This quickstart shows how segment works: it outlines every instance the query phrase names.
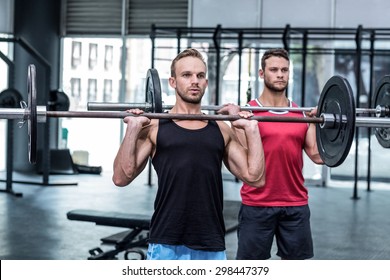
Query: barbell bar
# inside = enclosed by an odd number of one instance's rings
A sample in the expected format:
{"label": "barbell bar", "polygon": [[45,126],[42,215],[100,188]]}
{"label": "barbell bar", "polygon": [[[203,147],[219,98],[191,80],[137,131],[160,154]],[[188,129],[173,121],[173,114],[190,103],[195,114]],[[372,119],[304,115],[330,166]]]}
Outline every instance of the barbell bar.
{"label": "barbell bar", "polygon": [[[211,120],[234,121],[242,118],[237,115],[216,115],[194,114],[178,114],[156,113],[144,113],[140,115],[116,111],[47,111],[45,106],[36,106],[36,110],[35,114],[37,115],[37,123],[42,123],[46,122],[46,118],[109,118],[124,118],[128,116],[143,116],[152,119],[167,119],[190,120]],[[269,122],[284,122],[307,123],[317,123],[322,124],[326,121],[329,128],[335,120],[330,117],[326,120],[322,117],[316,117],[307,119],[300,117],[286,117],[258,116],[254,116],[249,119],[253,120]],[[0,119],[11,119],[26,120],[30,119],[30,113],[28,109],[11,109],[5,108],[0,110]]]}
{"label": "barbell bar", "polygon": [[[87,102],[87,110],[92,111],[125,111],[131,109],[141,109],[146,112],[151,112],[156,107],[147,102],[141,103],[133,103],[99,102]],[[310,112],[316,108],[312,107],[269,107],[265,106],[261,107],[257,106],[240,106],[241,111],[268,111],[283,112],[287,111],[292,112]],[[384,106],[379,106],[376,108],[356,108],[356,114],[374,114],[377,116],[390,116],[390,110],[383,107]],[[220,105],[202,105],[201,108],[202,111],[218,111],[224,107]],[[161,107],[164,110],[169,110],[173,108],[173,105],[166,105],[162,104]]]}
{"label": "barbell bar", "polygon": [[[37,106],[36,112],[37,116],[37,123],[42,123],[46,122],[46,118],[124,118],[128,116],[144,116],[151,119],[168,119],[191,120],[210,120],[233,121],[240,119],[241,117],[237,115],[216,115],[194,114],[178,114],[156,113],[144,113],[141,115],[137,115],[125,112],[109,111],[47,111],[45,106]],[[320,124],[320,128],[333,128],[338,121],[335,118],[333,114],[322,114],[321,116],[311,118],[274,116],[254,116],[248,119],[267,122],[282,122],[305,123],[309,123]],[[382,118],[362,117],[356,117],[356,126],[363,127],[375,127],[386,128],[390,127],[390,120]],[[0,119],[8,119],[27,120],[30,118],[28,109],[22,109],[2,108],[0,111]],[[344,119],[340,121],[346,124],[347,120]]]}
{"label": "barbell bar", "polygon": [[[321,93],[316,117],[310,118],[306,117],[256,116],[251,117],[250,119],[266,122],[282,122],[315,123],[317,126],[317,132],[316,139],[321,158],[328,167],[335,167],[343,163],[350,150],[353,139],[355,126],[362,126],[390,128],[390,120],[386,118],[373,118],[355,117],[356,111],[353,95],[351,88],[347,80],[340,76],[333,76],[327,82]],[[36,101],[36,83],[35,85],[36,73],[35,67],[32,63],[28,68],[28,103],[26,107],[21,109],[0,109],[0,118],[5,119],[18,119],[24,122],[28,121],[29,149],[29,159],[30,163],[36,163],[37,122],[46,122],[46,118],[120,118],[122,119],[127,116],[141,116],[125,112],[93,111],[46,111],[46,106],[37,106]],[[241,118],[236,115],[180,114],[154,113],[145,113],[141,115],[152,119],[210,120],[233,121]],[[150,79],[152,71],[148,71],[147,88],[146,95],[153,95],[154,88],[158,87],[159,79],[157,83],[156,77]],[[150,96],[146,99],[154,98],[154,96]]]}

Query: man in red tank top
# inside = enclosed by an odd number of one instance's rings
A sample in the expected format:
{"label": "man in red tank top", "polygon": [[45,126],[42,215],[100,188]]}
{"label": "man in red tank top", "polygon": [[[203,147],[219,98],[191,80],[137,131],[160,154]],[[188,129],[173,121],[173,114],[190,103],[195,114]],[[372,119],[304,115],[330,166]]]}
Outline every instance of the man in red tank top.
{"label": "man in red tank top", "polygon": [[[303,150],[314,163],[322,164],[316,142],[315,124],[302,123],[283,123],[259,122],[258,124],[261,135],[265,158],[266,185],[262,188],[255,188],[244,183],[241,189],[242,204],[239,215],[238,244],[237,259],[267,259],[271,257],[270,253],[274,237],[278,248],[277,255],[284,259],[307,259],[313,257],[313,248],[310,224],[310,210],[308,204],[308,191],[304,185],[303,168]],[[272,49],[265,52],[262,58],[259,75],[264,81],[264,90],[258,98],[250,101],[249,106],[282,107],[298,107],[286,97],[286,90],[289,79],[289,59],[288,52],[283,49]],[[254,112],[255,115],[266,116],[272,116],[279,115],[295,117],[307,117],[303,112],[281,111]],[[316,110],[314,110],[308,114],[308,117],[316,115]]]}

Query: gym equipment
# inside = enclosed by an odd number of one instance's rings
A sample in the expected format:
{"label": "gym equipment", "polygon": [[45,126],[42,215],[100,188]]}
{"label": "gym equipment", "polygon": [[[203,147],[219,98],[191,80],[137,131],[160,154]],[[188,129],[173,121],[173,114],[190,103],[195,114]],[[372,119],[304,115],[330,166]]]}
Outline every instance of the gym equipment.
{"label": "gym equipment", "polygon": [[[389,117],[390,107],[390,75],[385,76],[379,80],[375,91],[373,97],[373,101],[372,103],[376,106],[381,106],[385,103],[384,109],[377,113],[377,117]],[[379,128],[375,128],[375,134],[378,141],[382,146],[386,148],[390,148],[390,127],[381,127]]]}
{"label": "gym equipment", "polygon": [[70,106],[70,102],[69,98],[63,91],[57,90],[54,90],[50,91],[50,97],[48,103],[48,110],[51,111],[68,111]]}
{"label": "gym equipment", "polygon": [[[22,193],[14,191],[12,187],[12,180],[13,174],[12,170],[13,168],[14,148],[14,125],[13,120],[9,119],[7,121],[7,131],[6,136],[7,134],[6,142],[7,140],[6,155],[6,179],[0,181],[6,183],[6,188],[0,190],[0,192],[5,192],[13,195],[17,197],[21,197]],[[21,94],[18,90],[11,88],[3,90],[0,94],[0,108],[20,108],[21,103],[23,99]]]}
{"label": "gym equipment", "polygon": [[97,225],[118,227],[129,228],[129,230],[100,239],[105,244],[115,245],[115,249],[104,252],[99,246],[88,251],[90,254],[89,260],[116,259],[116,255],[121,252],[125,251],[125,259],[128,259],[129,254],[136,254],[138,259],[145,259],[146,257],[143,251],[134,247],[146,247],[150,222],[150,217],[145,215],[133,214],[127,214],[115,212],[106,212],[94,210],[75,209],[67,213],[67,218],[70,220],[93,222]]}
{"label": "gym equipment", "polygon": [[[122,252],[124,252],[124,259],[146,259],[146,255],[147,241],[149,237],[149,228],[151,216],[131,213],[112,212],[106,212],[97,210],[81,209],[76,209],[68,212],[66,217],[70,220],[89,222],[95,223],[96,225],[126,228],[127,230],[118,233],[101,239],[103,245],[113,245],[115,249],[104,251],[99,247],[89,250],[90,255],[87,259],[91,260],[100,260],[117,259],[117,255]],[[236,230],[238,226],[237,214],[241,204],[239,201],[225,200],[223,212],[226,230],[226,234]]]}
{"label": "gym equipment", "polygon": [[146,86],[145,95],[146,103],[151,104],[150,108],[152,112],[161,113],[163,112],[162,102],[161,87],[161,83],[159,77],[158,71],[155,69],[149,69],[147,72],[146,82]]}
{"label": "gym equipment", "polygon": [[37,115],[36,92],[36,72],[35,65],[30,65],[28,68],[28,79],[27,83],[28,93],[28,100],[27,111],[29,116],[24,115],[23,120],[27,117],[28,125],[28,143],[29,159],[30,163],[35,164],[37,160]]}
{"label": "gym equipment", "polygon": [[[316,117],[292,117],[270,116],[254,116],[249,119],[260,121],[271,122],[284,122],[313,123],[317,124],[317,142],[321,157],[325,164],[330,167],[335,167],[342,164],[351,147],[355,126],[390,128],[390,119],[383,117],[355,117],[356,110],[353,96],[351,88],[348,82],[345,78],[338,76],[334,76],[329,79],[321,93]],[[7,119],[20,119],[28,122],[29,148],[29,161],[35,164],[36,160],[37,122],[45,122],[47,117],[90,118],[119,118],[123,119],[127,116],[132,116],[136,117],[143,116],[153,119],[207,120],[235,121],[242,117],[235,115],[179,114],[155,113],[145,113],[141,115],[135,115],[127,112],[89,111],[46,111],[45,106],[36,106],[35,66],[31,64],[28,68],[28,103],[27,108],[21,109],[1,109],[0,114],[0,118]],[[159,89],[159,79],[156,70],[149,70],[148,75],[146,89],[146,98],[154,104],[155,110],[159,110],[160,103],[159,98],[154,95]],[[387,116],[389,104],[379,104],[377,109],[364,109],[368,111],[375,111],[378,116],[384,115]],[[381,98],[386,102],[389,98]]]}
{"label": "gym equipment", "polygon": [[[161,87],[158,73],[156,69],[149,69],[147,73],[146,84],[146,94],[145,103],[125,103],[103,102],[88,102],[87,107],[87,111],[125,111],[131,109],[141,109],[146,112],[157,113],[161,113],[165,110],[171,109],[174,105],[164,105],[162,101]],[[248,111],[279,111],[302,112],[309,112],[313,110],[313,107],[300,107],[296,108],[290,107],[270,107],[248,106],[240,106],[241,110]],[[374,114],[382,116],[390,116],[390,112],[379,104],[377,104],[377,108],[356,108],[355,110],[357,114]],[[213,105],[202,105],[200,110],[207,111],[217,111],[223,108],[223,106]]]}
{"label": "gym equipment", "polygon": [[330,130],[326,129],[326,121],[324,124],[320,124],[320,129],[316,129],[316,137],[321,158],[326,158],[329,165],[333,166],[337,166],[339,162],[343,162],[348,154],[353,141],[355,126],[355,106],[353,98],[344,98],[343,92],[352,92],[349,83],[344,79],[336,79],[333,81],[327,81],[319,99],[318,112],[326,112],[326,115],[336,119]]}
{"label": "gym equipment", "polygon": [[20,107],[20,103],[23,99],[22,100],[22,95],[15,89],[10,88],[3,90],[0,94],[0,108],[18,108]]}

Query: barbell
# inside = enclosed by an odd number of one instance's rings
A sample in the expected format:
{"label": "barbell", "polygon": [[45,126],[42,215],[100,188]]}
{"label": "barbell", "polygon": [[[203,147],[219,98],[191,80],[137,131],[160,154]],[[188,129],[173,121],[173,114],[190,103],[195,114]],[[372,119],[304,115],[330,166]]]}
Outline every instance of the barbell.
{"label": "barbell", "polygon": [[[343,163],[348,154],[352,144],[355,126],[372,127],[383,129],[380,134],[386,144],[389,140],[387,138],[390,121],[387,117],[357,117],[353,95],[349,82],[341,76],[333,76],[326,83],[321,93],[318,105],[317,116],[312,118],[304,117],[254,116],[249,119],[267,122],[282,122],[313,123],[317,125],[317,132],[316,139],[320,155],[325,164],[330,167],[335,167]],[[28,102],[20,109],[8,108],[0,109],[0,119],[18,119],[28,124],[28,136],[29,160],[32,164],[36,163],[37,151],[37,123],[46,121],[47,117],[58,118],[123,118],[127,116],[139,116],[127,112],[109,111],[46,111],[46,106],[36,106],[36,69],[32,63],[28,68],[27,82]],[[148,69],[146,83],[146,100],[154,106],[155,113],[145,113],[141,115],[153,119],[207,120],[233,121],[241,118],[237,115],[180,114],[173,114],[163,113],[159,106],[163,104],[159,99],[161,95],[160,80],[156,69]],[[380,106],[385,116],[390,104],[389,91],[389,78],[381,81],[379,89],[375,97],[375,104]],[[274,106],[272,110],[278,110]]]}
{"label": "barbell", "polygon": [[[174,105],[164,105],[162,101],[162,94],[160,81],[158,73],[156,69],[149,69],[147,73],[146,82],[145,103],[125,103],[103,102],[88,102],[87,107],[87,111],[123,111],[136,108],[142,109],[146,112],[161,113],[165,110],[171,109]],[[372,114],[379,118],[386,118],[390,117],[390,76],[384,76],[377,84],[373,97],[373,103],[376,108],[355,108],[355,114]],[[390,148],[390,132],[388,120],[365,118],[358,117],[357,120],[357,126],[376,127],[375,131],[375,135],[382,147],[386,148]],[[279,111],[302,112],[309,112],[313,110],[313,107],[278,107],[240,106],[241,110],[260,111]],[[340,83],[339,87],[343,88],[344,97],[348,96],[346,91],[352,94],[349,85],[342,87],[340,81],[335,81],[343,78],[339,77],[332,77],[329,82],[331,84],[336,84]],[[224,106],[212,105],[201,105],[201,111],[217,111]],[[279,121],[285,121],[282,117]],[[331,92],[336,88],[329,89]]]}
{"label": "barbell", "polygon": [[[303,120],[302,122],[314,122],[319,123],[321,128],[334,128],[330,131],[322,130],[318,136],[317,142],[329,137],[328,136],[332,138],[319,147],[323,149],[324,145],[329,146],[322,152],[324,157],[331,156],[330,154],[326,156],[327,152],[335,150],[337,152],[333,147],[338,142],[348,145],[347,141],[341,140],[344,133],[342,128],[340,132],[336,130],[337,124],[333,123],[333,115],[328,115],[324,114],[322,119],[321,115],[328,110],[335,111],[345,111],[346,108],[354,108],[353,94],[350,85],[347,80],[338,76],[334,76],[328,82],[322,90],[323,99],[319,103],[319,105],[324,104],[323,112],[320,111],[320,119],[315,120]],[[376,127],[375,134],[380,144],[386,148],[390,148],[390,135],[389,120],[385,118],[390,117],[390,76],[386,76],[379,81],[373,96],[373,104],[375,104],[375,108],[355,108],[354,113],[348,116],[350,120],[356,120],[351,128],[347,126],[350,131],[356,126]],[[87,107],[88,111],[124,111],[130,109],[139,108],[146,112],[161,113],[165,110],[171,109],[174,105],[164,105],[162,101],[162,94],[159,76],[157,70],[149,68],[146,79],[146,91],[144,103],[116,103],[88,102]],[[309,112],[313,110],[313,107],[270,107],[248,106],[240,106],[241,110],[260,111],[279,111],[302,112]],[[201,111],[217,111],[224,106],[210,105],[201,105]],[[277,120],[264,119],[261,121],[274,121],[287,122],[292,121],[301,122],[300,120],[295,120],[288,118],[278,117]],[[355,114],[373,114],[378,118],[364,117],[355,117]],[[344,155],[334,159],[332,164],[342,164],[338,162],[343,160]],[[340,106],[342,103],[345,108],[334,109],[328,109],[325,107]],[[340,136],[340,139],[336,140],[335,136]],[[337,122],[341,122],[340,118]],[[330,140],[334,137],[334,141]]]}
{"label": "barbell", "polygon": [[[142,109],[144,112],[161,113],[166,110],[172,109],[173,105],[165,105],[162,100],[162,94],[159,76],[156,69],[149,69],[146,78],[146,83],[148,86],[145,97],[145,102],[135,103],[101,102],[87,102],[87,111],[125,111],[131,109]],[[244,111],[276,111],[305,112],[309,112],[313,110],[313,107],[280,107],[240,106],[240,109]],[[390,117],[390,111],[389,107],[378,105],[374,108],[356,108],[356,114],[374,114],[379,117]],[[223,108],[223,106],[215,105],[201,105],[201,111],[217,111]]]}

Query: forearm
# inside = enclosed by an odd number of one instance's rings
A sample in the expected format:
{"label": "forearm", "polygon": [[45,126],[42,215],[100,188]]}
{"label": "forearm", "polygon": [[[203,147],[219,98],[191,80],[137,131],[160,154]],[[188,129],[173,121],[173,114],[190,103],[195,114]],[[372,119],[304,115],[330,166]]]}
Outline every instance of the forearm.
{"label": "forearm", "polygon": [[263,147],[260,132],[257,125],[255,126],[250,126],[244,130],[246,147],[248,171],[247,172],[247,176],[246,180],[248,184],[255,187],[259,187],[264,185],[265,181],[265,163]]}
{"label": "forearm", "polygon": [[319,164],[323,164],[318,148],[316,137],[316,125],[314,124],[309,124],[309,127],[306,135],[305,144],[305,151],[308,156],[314,163]]}
{"label": "forearm", "polygon": [[246,138],[245,130],[236,128],[232,126],[232,129],[238,140],[241,145],[242,145],[246,150],[248,146]]}
{"label": "forearm", "polygon": [[139,130],[133,129],[128,128],[125,135],[114,161],[113,171],[113,181],[115,185],[120,186],[125,186],[129,184],[138,174],[137,173],[138,168],[137,164],[137,160],[136,145],[138,138]]}

